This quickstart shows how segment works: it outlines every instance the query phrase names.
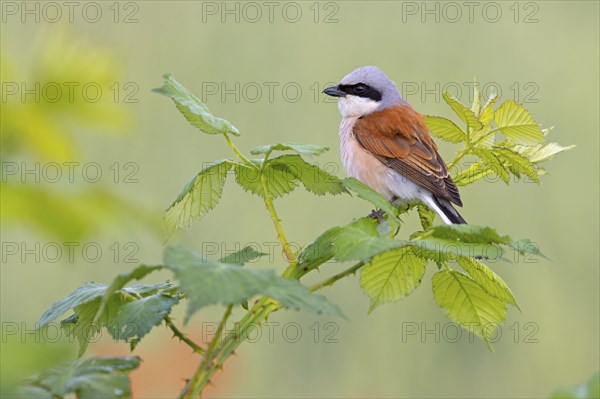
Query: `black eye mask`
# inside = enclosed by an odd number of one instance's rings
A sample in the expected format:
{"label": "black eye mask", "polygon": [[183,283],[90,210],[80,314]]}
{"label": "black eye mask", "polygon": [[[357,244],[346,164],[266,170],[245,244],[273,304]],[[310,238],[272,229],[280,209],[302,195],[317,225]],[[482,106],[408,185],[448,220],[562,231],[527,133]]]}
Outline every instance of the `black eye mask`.
{"label": "black eye mask", "polygon": [[359,83],[352,85],[344,85],[340,84],[338,87],[339,89],[348,94],[371,99],[375,101],[381,101],[383,95],[378,91],[370,86],[363,83]]}

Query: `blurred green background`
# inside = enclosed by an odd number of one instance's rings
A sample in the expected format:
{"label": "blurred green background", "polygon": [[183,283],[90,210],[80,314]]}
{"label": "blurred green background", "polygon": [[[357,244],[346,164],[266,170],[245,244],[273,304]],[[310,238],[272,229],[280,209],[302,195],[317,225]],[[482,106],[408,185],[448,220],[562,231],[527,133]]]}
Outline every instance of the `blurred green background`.
{"label": "blurred green background", "polygon": [[[485,90],[523,103],[544,127],[556,126],[548,140],[578,147],[549,161],[542,185],[487,181],[462,189],[465,219],[535,241],[552,260],[492,265],[514,291],[523,313],[512,308],[492,355],[480,340],[470,341],[466,332],[455,342],[456,332],[432,298],[429,278],[409,299],[380,308],[367,317],[368,301],[353,277],[323,292],[344,310],[349,320],[289,312],[272,315],[273,332],[241,347],[236,358],[229,360],[207,395],[222,397],[544,397],[556,387],[584,381],[599,368],[599,55],[599,3],[594,1],[476,2],[471,10],[461,2],[340,1],[332,2],[259,3],[180,1],[137,1],[133,2],[77,2],[72,11],[60,1],[56,10],[42,2],[3,2],[1,35],[2,69],[2,139],[1,394],[10,398],[18,381],[61,360],[76,358],[76,345],[54,333],[46,336],[33,332],[36,320],[49,305],[89,279],[104,282],[140,262],[159,263],[165,239],[160,222],[162,212],[205,162],[232,156],[221,138],[202,135],[187,124],[169,101],[149,91],[161,85],[161,73],[169,72],[208,103],[211,111],[232,121],[243,134],[235,141],[244,152],[259,144],[283,141],[303,142],[329,146],[331,151],[318,159],[320,165],[342,177],[337,131],[340,118],[335,105],[318,92],[360,65],[378,65],[404,89],[405,97],[422,113],[453,117],[440,95],[445,86],[465,103],[471,99],[470,83],[475,77]],[[220,254],[251,243],[272,255],[259,265],[281,269],[284,264],[270,220],[260,200],[229,183],[219,206],[202,221],[174,235],[168,242]],[[174,397],[198,360],[159,326],[135,350],[145,361],[132,376],[135,397]],[[275,202],[290,240],[303,245],[330,226],[343,224],[370,211],[369,204],[351,197],[314,197],[299,191]],[[128,354],[127,346],[104,339],[88,348],[88,354]],[[220,308],[211,308],[193,318],[188,329],[200,341],[203,321],[216,321]],[[91,81],[103,89],[99,97],[93,93],[80,90]],[[450,160],[457,148],[440,142],[443,157]],[[343,265],[331,263],[315,279],[342,269]],[[52,163],[58,164],[63,178],[53,182]],[[66,255],[66,243],[76,243],[73,260]],[[66,88],[69,82],[78,82],[71,101]],[[77,162],[71,181],[65,162]],[[417,216],[409,217],[407,231],[417,226]],[[57,99],[51,82],[64,89]]]}

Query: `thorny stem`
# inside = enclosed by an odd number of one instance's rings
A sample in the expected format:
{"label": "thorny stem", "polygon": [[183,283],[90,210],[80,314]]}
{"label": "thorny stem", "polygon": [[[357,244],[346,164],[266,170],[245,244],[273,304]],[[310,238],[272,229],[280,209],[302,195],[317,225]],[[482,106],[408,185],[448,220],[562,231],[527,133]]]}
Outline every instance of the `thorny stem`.
{"label": "thorny stem", "polygon": [[164,319],[167,326],[173,333],[175,337],[179,338],[179,340],[183,342],[189,346],[197,353],[201,355],[205,353],[205,350],[188,337],[180,330],[176,327],[171,318],[167,314]]}
{"label": "thorny stem", "polygon": [[[220,340],[223,330],[232,310],[232,305],[228,306],[216,333],[209,345],[198,369],[186,385],[180,397],[185,399],[199,396],[206,385],[210,383],[211,376],[218,370],[222,368],[223,363],[248,336],[254,329],[259,327],[261,322],[272,312],[278,310],[281,306],[278,302],[263,295],[239,322],[235,333],[227,335],[222,341]],[[274,206],[273,200],[267,182],[261,173],[261,183],[264,193],[265,206],[269,212],[277,233],[278,239],[282,245],[289,264],[281,276],[285,278],[300,278],[293,273],[297,271],[295,254],[293,253],[285,235],[281,222]],[[234,145],[229,136],[224,134],[229,146],[243,162],[253,165]]]}
{"label": "thorny stem", "polygon": [[264,194],[264,202],[266,207],[270,214],[274,225],[277,232],[278,239],[283,246],[283,250],[290,264],[295,264],[296,260],[295,256],[292,251],[286,237],[280,222],[281,222],[276,211],[274,207],[273,201],[266,181],[263,174],[261,174],[260,178]]}
{"label": "thorny stem", "polygon": [[184,389],[179,398],[194,398],[200,395],[202,389],[208,381],[208,378],[203,384],[204,377],[211,369],[215,369],[213,362],[213,355],[216,347],[220,340],[223,330],[232,311],[233,305],[228,305],[216,332],[211,341],[208,347],[205,355],[197,370]]}
{"label": "thorny stem", "polygon": [[[209,384],[212,377],[216,371],[222,369],[223,363],[233,354],[235,350],[267,318],[269,314],[281,308],[281,304],[270,298],[263,295],[254,305],[240,320],[236,325],[234,332],[228,334],[221,340],[221,336],[226,323],[231,313],[233,304],[228,306],[215,336],[211,341],[206,351],[203,359],[198,369],[186,385],[180,397],[185,399],[197,397],[201,397],[203,388]],[[272,195],[262,172],[260,176],[264,195],[264,202],[273,222],[278,237],[288,261],[288,266],[281,276],[286,279],[298,279],[312,270],[302,270],[297,267],[297,259],[288,242],[274,205]],[[341,279],[354,273],[365,264],[360,262],[350,268],[310,287],[310,291],[315,291],[332,284]],[[256,168],[234,145],[229,136],[225,134],[226,141],[230,147],[242,161]]]}

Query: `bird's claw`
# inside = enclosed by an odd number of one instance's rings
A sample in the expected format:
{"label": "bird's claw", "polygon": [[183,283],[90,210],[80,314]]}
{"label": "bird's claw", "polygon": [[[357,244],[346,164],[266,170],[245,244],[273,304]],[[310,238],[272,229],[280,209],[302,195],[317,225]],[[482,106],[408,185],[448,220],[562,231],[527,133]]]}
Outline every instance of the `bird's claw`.
{"label": "bird's claw", "polygon": [[372,210],[370,214],[367,217],[375,219],[377,219],[378,223],[382,223],[383,221],[384,213],[382,209],[378,209],[376,210]]}

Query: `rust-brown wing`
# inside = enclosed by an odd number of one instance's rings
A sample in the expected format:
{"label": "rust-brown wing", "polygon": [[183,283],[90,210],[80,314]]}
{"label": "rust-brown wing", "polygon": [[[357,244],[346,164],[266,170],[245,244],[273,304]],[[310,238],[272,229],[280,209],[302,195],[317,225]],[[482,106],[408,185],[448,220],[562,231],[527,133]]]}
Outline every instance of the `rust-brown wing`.
{"label": "rust-brown wing", "polygon": [[358,119],[353,129],[353,134],[361,146],[389,167],[402,174],[415,183],[429,190],[435,194],[462,207],[462,202],[457,189],[449,174],[448,168],[438,153],[436,145],[431,138],[422,116],[407,104],[400,104],[362,117]]}

